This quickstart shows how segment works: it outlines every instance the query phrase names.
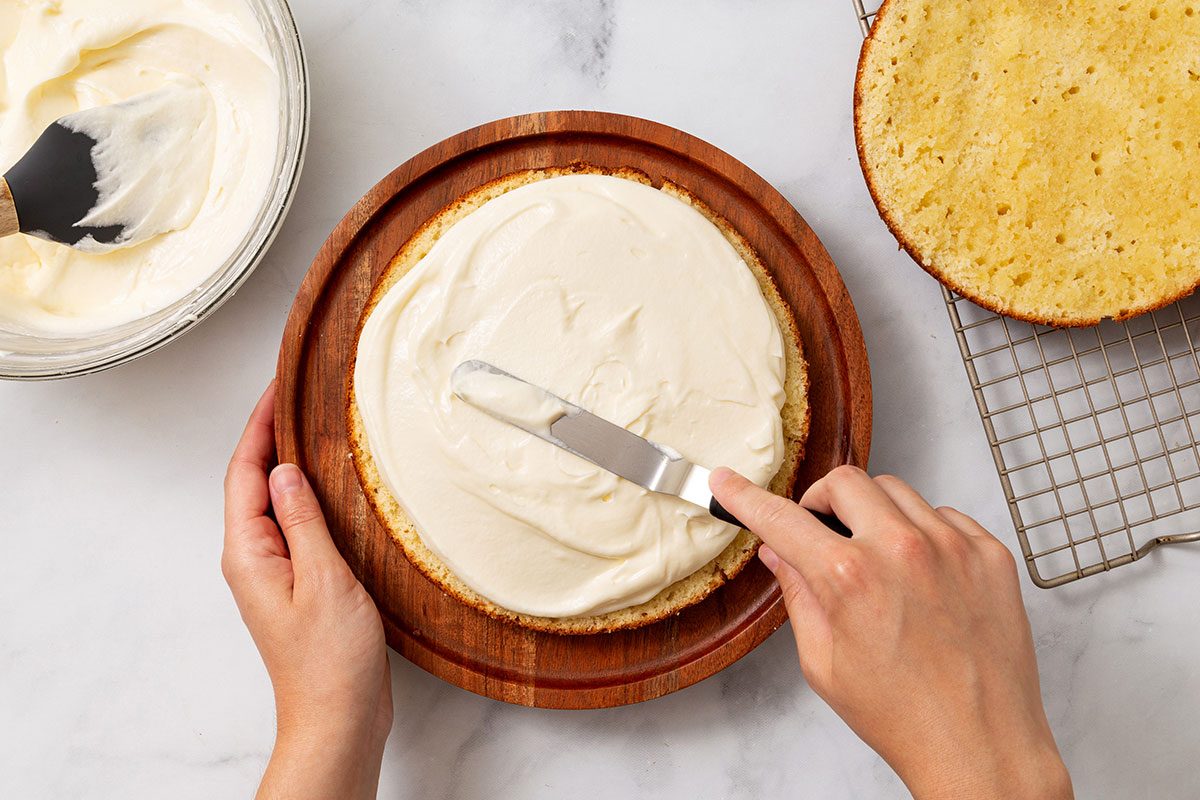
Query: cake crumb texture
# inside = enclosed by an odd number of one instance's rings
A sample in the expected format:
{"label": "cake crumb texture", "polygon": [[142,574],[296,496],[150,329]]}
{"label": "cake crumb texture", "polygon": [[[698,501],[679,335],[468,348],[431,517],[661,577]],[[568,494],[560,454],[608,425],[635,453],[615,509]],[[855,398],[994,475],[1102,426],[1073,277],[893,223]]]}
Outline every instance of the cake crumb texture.
{"label": "cake crumb texture", "polygon": [[930,0],[886,0],[864,46],[855,85],[855,129],[862,168],[882,217],[902,245],[920,265],[952,289],[993,311],[1033,322],[1065,326],[1091,325],[1109,317],[1120,320],[1157,308],[1191,293],[1200,279],[1197,260],[1200,211],[1200,3],[1195,0],[996,0],[988,2],[935,3]]}

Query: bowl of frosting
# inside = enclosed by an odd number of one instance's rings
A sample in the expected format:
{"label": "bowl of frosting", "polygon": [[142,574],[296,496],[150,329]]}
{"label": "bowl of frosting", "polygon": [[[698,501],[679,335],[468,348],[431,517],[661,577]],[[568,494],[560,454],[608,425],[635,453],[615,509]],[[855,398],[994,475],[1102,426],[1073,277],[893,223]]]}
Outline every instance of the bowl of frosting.
{"label": "bowl of frosting", "polygon": [[[187,178],[169,188],[173,199],[170,230],[128,247],[92,252],[21,234],[0,238],[0,378],[41,379],[87,374],[123,363],[164,345],[204,319],[232,295],[259,263],[282,223],[297,184],[307,142],[309,103],[307,69],[294,18],[285,0],[34,0],[0,5],[0,173],[18,160],[49,124],[69,113],[121,103],[142,95],[169,98],[156,113],[191,121],[177,145],[188,162]],[[122,202],[137,206],[138,196],[111,199],[117,213]],[[161,91],[184,84],[189,91]]]}

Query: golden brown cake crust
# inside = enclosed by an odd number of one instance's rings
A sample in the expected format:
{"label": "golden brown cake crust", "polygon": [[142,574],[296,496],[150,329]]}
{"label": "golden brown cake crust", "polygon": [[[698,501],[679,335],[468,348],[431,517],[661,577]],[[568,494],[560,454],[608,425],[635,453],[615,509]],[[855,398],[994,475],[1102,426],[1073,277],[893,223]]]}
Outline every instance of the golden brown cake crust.
{"label": "golden brown cake crust", "polygon": [[[1058,327],[1084,327],[1096,325],[1106,318],[1121,321],[1162,308],[1192,294],[1200,284],[1200,265],[1191,282],[1142,301],[1106,309],[1100,313],[1093,311],[1069,310],[1053,313],[1012,302],[1007,298],[982,291],[977,286],[952,278],[941,265],[918,246],[892,209],[890,192],[867,151],[864,111],[866,72],[874,54],[874,50],[891,30],[892,16],[900,14],[907,23],[907,12],[919,7],[922,0],[884,0],[873,19],[870,31],[863,44],[857,64],[853,100],[856,152],[869,192],[882,219],[901,247],[919,266],[949,289],[976,304],[995,313],[1032,323]],[[942,7],[937,14],[967,13],[951,7]],[[1189,70],[1195,80],[1200,80],[1200,74]],[[1189,7],[1187,16],[1193,16]]]}
{"label": "golden brown cake crust", "polygon": [[[417,264],[443,231],[490,199],[533,181],[570,174],[605,174],[653,186],[647,175],[631,168],[612,170],[577,162],[569,166],[527,170],[503,176],[462,196],[421,226],[403,246],[381,275],[358,323],[354,356],[350,362],[346,386],[346,413],[352,460],[370,507],[412,563],[425,576],[455,598],[495,618],[538,631],[561,634],[591,634],[634,628],[656,622],[704,599],[716,589],[736,576],[754,556],[761,541],[747,530],[740,531],[722,553],[692,575],[678,581],[645,603],[596,616],[556,619],[515,613],[490,602],[462,582],[424,545],[410,518],[383,484],[369,450],[363,425],[354,400],[353,377],[359,336],[370,312],[396,281]],[[745,239],[719,216],[686,189],[665,181],[661,189],[694,207],[716,225],[750,267],[783,333],[786,362],[784,421],[785,455],[782,465],[768,487],[777,494],[790,495],[796,479],[811,416],[807,398],[807,374],[795,320],[769,272]]]}

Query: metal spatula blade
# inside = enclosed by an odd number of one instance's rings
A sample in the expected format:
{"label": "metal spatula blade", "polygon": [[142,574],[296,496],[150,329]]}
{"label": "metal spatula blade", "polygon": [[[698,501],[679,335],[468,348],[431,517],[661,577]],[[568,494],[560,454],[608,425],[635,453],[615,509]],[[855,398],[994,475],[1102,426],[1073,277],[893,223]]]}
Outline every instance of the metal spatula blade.
{"label": "metal spatula blade", "polygon": [[[676,496],[705,509],[717,519],[742,527],[746,527],[725,510],[712,495],[708,486],[710,470],[689,461],[670,447],[650,441],[484,361],[470,360],[457,365],[452,375],[452,389],[460,399],[500,420],[511,424],[648,490]],[[849,536],[849,531],[836,517],[811,512],[838,534]]]}

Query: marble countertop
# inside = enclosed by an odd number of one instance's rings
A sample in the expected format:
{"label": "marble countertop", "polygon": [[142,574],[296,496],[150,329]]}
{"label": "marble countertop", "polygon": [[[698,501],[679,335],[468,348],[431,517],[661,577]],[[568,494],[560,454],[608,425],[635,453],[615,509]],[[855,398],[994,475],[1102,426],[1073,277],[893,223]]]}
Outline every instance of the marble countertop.
{"label": "marble countertop", "polygon": [[[220,575],[221,475],[252,403],[272,375],[283,322],[308,263],[334,223],[376,180],[412,154],[464,128],[510,114],[558,108],[590,108],[644,116],[684,129],[734,154],[779,188],[804,215],[838,263],[858,309],[872,361],[876,411],[871,469],[903,476],[932,499],[968,510],[1017,550],[1017,543],[936,284],[901,254],[875,213],[854,160],[849,101],[860,34],[848,2],[482,2],[292,0],[312,65],[312,143],[295,205],[268,258],[232,302],[185,338],[128,366],[70,382],[0,386],[0,798],[207,798],[250,796],[272,745],[273,710],[269,683]],[[906,796],[896,777],[804,686],[787,626],[739,663],[694,687],[642,705],[596,712],[557,712],[510,707],[450,687],[393,655],[396,720],[383,767],[381,797],[881,798]],[[1047,592],[1021,578],[1037,644],[1050,719],[1081,797],[1200,797],[1195,725],[1200,690],[1199,547],[1177,547],[1106,575]]]}

